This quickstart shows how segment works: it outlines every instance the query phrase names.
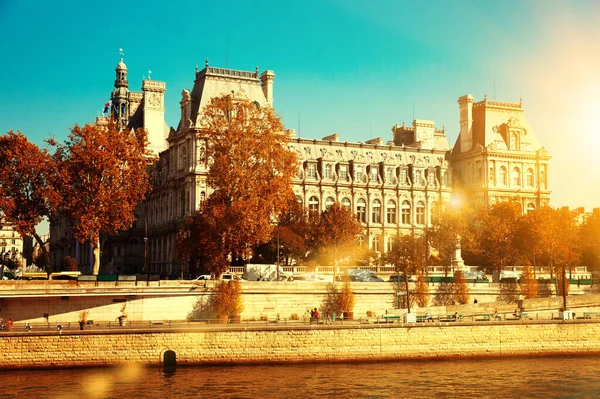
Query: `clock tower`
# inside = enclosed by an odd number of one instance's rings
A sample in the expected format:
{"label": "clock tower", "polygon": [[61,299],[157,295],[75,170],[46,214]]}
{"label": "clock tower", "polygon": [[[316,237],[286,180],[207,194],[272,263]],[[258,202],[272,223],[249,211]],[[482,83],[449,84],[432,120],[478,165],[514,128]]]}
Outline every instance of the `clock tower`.
{"label": "clock tower", "polygon": [[149,142],[148,149],[157,154],[168,147],[166,141],[168,134],[164,120],[164,95],[166,91],[166,86],[165,82],[155,81],[149,78],[142,81],[143,101],[143,116],[144,126],[148,132],[148,138]]}

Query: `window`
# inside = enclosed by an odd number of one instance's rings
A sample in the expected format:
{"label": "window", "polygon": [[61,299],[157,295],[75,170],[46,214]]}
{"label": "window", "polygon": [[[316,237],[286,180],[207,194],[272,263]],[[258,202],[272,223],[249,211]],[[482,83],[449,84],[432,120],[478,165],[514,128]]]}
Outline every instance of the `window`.
{"label": "window", "polygon": [[420,185],[421,183],[421,171],[419,170],[415,170],[414,173],[414,184],[416,185]]}
{"label": "window", "polygon": [[319,200],[316,196],[312,196],[309,200],[309,213],[314,214],[318,214],[319,210]]}
{"label": "window", "polygon": [[490,184],[492,184],[493,186],[494,180],[494,169],[492,166],[489,170],[489,178]]}
{"label": "window", "polygon": [[535,211],[535,205],[533,203],[529,203],[527,206],[526,211],[528,213]]}
{"label": "window", "polygon": [[365,223],[366,221],[366,201],[363,199],[359,199],[357,202],[357,221]]}
{"label": "window", "polygon": [[540,174],[540,184],[541,188],[546,188],[546,183],[545,172],[542,170]]}
{"label": "window", "polygon": [[400,183],[403,184],[407,184],[407,173],[406,169],[402,169],[400,173]]}
{"label": "window", "polygon": [[443,174],[443,186],[448,186],[448,173],[446,170]]}
{"label": "window", "polygon": [[358,244],[361,248],[362,247],[364,246],[365,238],[364,236],[360,235],[358,238]]}
{"label": "window", "polygon": [[377,252],[381,252],[380,249],[380,240],[379,236],[374,236],[372,239],[372,250]]}
{"label": "window", "polygon": [[526,179],[528,188],[529,187],[533,187],[534,185],[534,173],[532,168],[528,168],[527,170]]}
{"label": "window", "polygon": [[387,223],[390,224],[395,224],[396,222],[396,202],[390,199],[387,203]]}
{"label": "window", "polygon": [[184,146],[182,146],[181,149],[181,160],[180,169],[183,169],[187,167],[187,148]]}
{"label": "window", "polygon": [[351,202],[349,198],[345,197],[344,197],[341,202],[341,204],[345,209],[350,210],[351,210]]}
{"label": "window", "polygon": [[372,222],[375,223],[381,223],[381,201],[377,199],[372,202]]}
{"label": "window", "polygon": [[325,210],[329,209],[335,202],[334,198],[330,197],[328,197],[325,202]]}
{"label": "window", "polygon": [[348,181],[348,166],[346,165],[340,165],[340,179],[344,181]]}
{"label": "window", "polygon": [[510,137],[510,149],[513,150],[518,150],[519,143],[518,134],[515,132],[513,132]]}
{"label": "window", "polygon": [[331,179],[332,175],[332,167],[330,164],[326,164],[328,165],[325,165],[324,176],[325,179]]}
{"label": "window", "polygon": [[507,171],[505,167],[503,166],[501,166],[499,170],[499,178],[500,184],[505,185],[507,185]]}
{"label": "window", "polygon": [[393,249],[393,245],[395,237],[393,236],[389,236],[387,240],[387,247],[386,252],[390,253]]}
{"label": "window", "polygon": [[386,171],[385,179],[388,184],[392,183],[392,184],[394,183],[392,178],[393,174],[393,172],[392,168],[387,168]]}
{"label": "window", "polygon": [[411,224],[411,206],[409,202],[407,201],[403,201],[402,206],[402,224]]}
{"label": "window", "polygon": [[310,179],[316,179],[316,165],[313,163],[309,163],[308,166],[308,170],[307,174]]}
{"label": "window", "polygon": [[376,167],[372,166],[371,169],[371,175],[370,180],[373,182],[377,183],[378,181],[378,170]]}
{"label": "window", "polygon": [[425,204],[421,201],[420,200],[417,204],[416,209],[416,224],[423,225],[425,224]]}
{"label": "window", "polygon": [[355,166],[355,182],[361,182],[363,177],[363,173],[364,169],[363,166]]}
{"label": "window", "polygon": [[512,181],[514,186],[520,186],[521,184],[521,173],[519,168],[517,167],[516,166],[513,170],[512,177]]}

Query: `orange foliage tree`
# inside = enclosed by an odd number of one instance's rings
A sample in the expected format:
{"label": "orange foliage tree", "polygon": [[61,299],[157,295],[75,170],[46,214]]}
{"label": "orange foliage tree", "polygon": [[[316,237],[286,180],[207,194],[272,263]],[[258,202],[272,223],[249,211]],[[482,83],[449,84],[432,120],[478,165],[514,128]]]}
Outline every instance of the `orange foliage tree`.
{"label": "orange foliage tree", "polygon": [[81,243],[87,242],[91,244],[94,254],[93,274],[98,274],[100,266],[100,232],[114,234],[129,227],[135,219],[133,212],[137,204],[145,198],[150,189],[150,180],[146,169],[150,154],[146,149],[147,141],[147,132],[141,129],[136,131],[120,130],[112,121],[107,125],[88,124],[84,126],[75,125],[64,144],[51,142],[56,148],[55,158],[61,175],[62,183],[60,188],[63,195],[60,210],[61,215],[67,218],[71,224],[74,236]]}
{"label": "orange foliage tree", "polygon": [[537,297],[539,287],[538,286],[538,282],[535,278],[532,271],[531,267],[525,266],[522,274],[520,280],[520,292],[524,295],[526,299],[531,299]]}
{"label": "orange foliage tree", "polygon": [[5,135],[0,137],[0,194],[0,213],[5,222],[9,222],[14,225],[15,230],[22,235],[32,235],[38,243],[46,258],[49,258],[47,249],[42,240],[36,232],[35,227],[46,217],[50,217],[60,202],[60,194],[56,187],[57,169],[53,157],[45,150],[28,141],[27,137],[19,132],[10,131]]}
{"label": "orange foliage tree", "polygon": [[[208,252],[212,251],[222,259],[209,265],[216,274],[223,273],[227,257],[236,254],[244,254],[248,248],[270,240],[274,230],[275,222],[294,198],[291,188],[291,178],[297,171],[296,155],[287,148],[287,133],[280,119],[271,107],[261,107],[254,103],[227,95],[213,98],[203,110],[202,132],[208,141],[207,152],[210,162],[208,182],[213,192],[203,205],[197,217],[204,222],[195,224],[205,227],[204,235],[191,232],[182,232],[183,237],[215,237],[216,243],[208,247],[203,247],[200,242],[195,246],[197,256],[214,257]],[[189,245],[179,245],[181,251],[193,248],[193,242],[190,238]],[[182,252],[182,258],[188,256]]]}
{"label": "orange foliage tree", "polygon": [[335,267],[340,257],[350,256],[351,249],[352,245],[356,243],[357,237],[363,230],[361,225],[352,211],[337,203],[335,203],[321,213],[313,231],[315,247],[322,253],[329,253]]}

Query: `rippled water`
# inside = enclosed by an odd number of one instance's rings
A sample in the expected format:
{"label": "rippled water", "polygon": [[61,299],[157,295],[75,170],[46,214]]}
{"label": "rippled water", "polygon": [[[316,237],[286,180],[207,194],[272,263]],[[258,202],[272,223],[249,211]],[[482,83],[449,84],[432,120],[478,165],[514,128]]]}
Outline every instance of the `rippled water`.
{"label": "rippled water", "polygon": [[145,368],[133,365],[116,368],[30,371],[6,371],[0,373],[0,398],[258,398],[450,398],[474,397],[481,398],[600,398],[600,357],[555,357],[549,358],[525,358],[470,360],[336,364],[265,365],[227,367],[179,367],[173,372],[166,372],[158,368]]}

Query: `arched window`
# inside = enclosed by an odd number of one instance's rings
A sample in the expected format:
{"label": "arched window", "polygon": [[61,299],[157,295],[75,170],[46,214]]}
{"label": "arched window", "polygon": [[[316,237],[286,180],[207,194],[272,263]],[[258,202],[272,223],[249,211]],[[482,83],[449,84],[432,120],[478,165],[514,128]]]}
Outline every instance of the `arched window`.
{"label": "arched window", "polygon": [[387,240],[387,247],[386,252],[390,253],[393,249],[393,245],[395,237],[393,236],[389,236]]}
{"label": "arched window", "polygon": [[372,239],[372,246],[371,248],[372,250],[377,252],[381,252],[380,243],[380,237],[378,236],[374,236]]}
{"label": "arched window", "polygon": [[518,134],[515,132],[513,132],[510,137],[510,149],[513,150],[518,150],[519,143],[518,142]]}
{"label": "arched window", "polygon": [[546,188],[546,181],[545,172],[542,170],[540,173],[540,184],[541,188]]}
{"label": "arched window", "polygon": [[507,171],[505,167],[503,166],[501,166],[499,170],[499,178],[500,184],[505,185],[507,185]]}
{"label": "arched window", "polygon": [[325,210],[329,209],[335,202],[334,198],[328,196],[325,202]]}
{"label": "arched window", "polygon": [[366,201],[363,199],[359,199],[357,202],[357,221],[365,223],[366,221]]}
{"label": "arched window", "polygon": [[319,199],[315,196],[313,196],[309,198],[309,213],[314,214],[318,214],[319,212]]}
{"label": "arched window", "polygon": [[365,238],[364,236],[360,235],[358,238],[358,244],[361,248],[362,247],[364,246]]}
{"label": "arched window", "polygon": [[345,209],[350,210],[351,210],[351,202],[349,198],[345,197],[344,197],[341,202],[341,204]]}
{"label": "arched window", "polygon": [[416,224],[423,225],[425,224],[425,204],[421,201],[420,200],[417,204],[416,209]]}
{"label": "arched window", "polygon": [[375,199],[372,203],[372,223],[381,223],[381,201],[377,199]]}
{"label": "arched window", "polygon": [[535,211],[535,205],[532,203],[528,203],[527,205],[526,212],[529,213]]}
{"label": "arched window", "polygon": [[390,224],[395,224],[396,222],[396,202],[390,199],[387,203],[387,223]]}
{"label": "arched window", "polygon": [[517,167],[516,166],[513,170],[512,177],[512,182],[514,186],[520,186],[521,184],[521,173],[519,168]]}
{"label": "arched window", "polygon": [[528,168],[526,174],[526,179],[528,188],[529,187],[533,187],[534,185],[534,173],[532,168]]}
{"label": "arched window", "polygon": [[402,224],[411,224],[411,206],[409,202],[407,201],[403,201],[402,204]]}

